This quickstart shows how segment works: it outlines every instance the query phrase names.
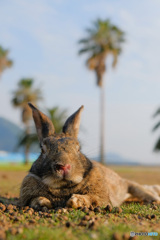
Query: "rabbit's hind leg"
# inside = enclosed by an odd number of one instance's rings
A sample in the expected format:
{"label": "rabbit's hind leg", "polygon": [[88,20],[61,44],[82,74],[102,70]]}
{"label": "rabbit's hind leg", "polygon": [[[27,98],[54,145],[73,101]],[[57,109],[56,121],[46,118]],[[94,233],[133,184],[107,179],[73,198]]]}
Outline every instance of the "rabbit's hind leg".
{"label": "rabbit's hind leg", "polygon": [[156,202],[160,202],[160,197],[156,194],[153,193],[153,192],[146,188],[144,186],[132,181],[128,181],[128,193],[130,193],[133,197],[137,197],[137,198],[146,202],[150,203],[155,201]]}
{"label": "rabbit's hind leg", "polygon": [[143,185],[143,187],[153,193],[153,195],[158,196],[160,196],[160,185]]}

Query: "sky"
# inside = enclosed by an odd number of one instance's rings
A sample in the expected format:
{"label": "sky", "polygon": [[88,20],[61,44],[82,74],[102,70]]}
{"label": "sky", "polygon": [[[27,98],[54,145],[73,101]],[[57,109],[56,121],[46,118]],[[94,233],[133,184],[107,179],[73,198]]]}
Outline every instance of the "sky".
{"label": "sky", "polygon": [[93,22],[98,18],[105,19],[109,19],[125,32],[126,42],[122,45],[123,49],[122,53],[119,57],[117,66],[114,71],[111,67],[111,57],[106,61],[107,67],[107,71],[104,78],[105,84],[105,108],[106,112],[105,117],[105,152],[110,153],[115,153],[127,159],[138,161],[142,163],[160,163],[160,153],[153,152],[154,145],[160,133],[153,133],[152,129],[158,120],[158,118],[153,118],[154,113],[160,105],[160,70],[159,63],[160,49],[159,45],[160,39],[160,1],[156,0],[136,0],[132,1],[124,0],[80,0],[26,0],[0,0],[0,44],[5,48],[10,50],[9,56],[14,62],[13,67],[5,71],[2,76],[0,82],[0,117],[4,117],[22,126],[20,119],[20,110],[13,108],[11,104],[13,93],[17,86],[18,81],[22,78],[31,78],[35,79],[35,87],[41,87],[44,97],[44,101],[39,104],[40,108],[58,106],[62,109],[67,109],[69,115],[75,111],[83,104],[85,108],[82,114],[82,119],[81,123],[82,129],[79,135],[83,152],[90,157],[99,155],[100,90],[96,85],[95,74],[87,69],[85,65],[86,56],[78,56],[79,47],[78,40],[86,36],[85,29],[92,26]]}

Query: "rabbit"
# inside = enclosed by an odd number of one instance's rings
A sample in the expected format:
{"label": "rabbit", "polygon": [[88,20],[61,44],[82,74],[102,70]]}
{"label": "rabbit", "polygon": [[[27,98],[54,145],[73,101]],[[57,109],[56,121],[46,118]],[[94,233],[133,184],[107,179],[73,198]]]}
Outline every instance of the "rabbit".
{"label": "rabbit", "polygon": [[113,206],[120,206],[128,196],[130,194],[148,202],[159,201],[160,189],[156,190],[156,194],[150,189],[135,182],[122,178],[115,172],[103,165],[95,161],[92,161],[83,154],[80,149],[80,145],[77,138],[79,130],[81,114],[83,110],[84,106],[82,106],[72,115],[67,119],[60,134],[55,133],[55,130],[52,121],[43,113],[30,103],[29,102],[36,128],[41,150],[41,154],[31,167],[28,174],[23,181],[20,190],[19,204],[22,206],[28,205],[35,209],[47,208],[48,209],[62,207],[78,208],[95,206],[106,206],[109,204]]}

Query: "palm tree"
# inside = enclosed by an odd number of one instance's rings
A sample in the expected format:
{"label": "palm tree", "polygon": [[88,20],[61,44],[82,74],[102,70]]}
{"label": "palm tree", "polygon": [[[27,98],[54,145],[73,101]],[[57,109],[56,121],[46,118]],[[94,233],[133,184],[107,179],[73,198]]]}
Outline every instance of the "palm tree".
{"label": "palm tree", "polygon": [[9,50],[3,49],[1,45],[0,47],[0,77],[2,73],[6,68],[7,68],[11,67],[13,64],[12,60],[8,59]]}
{"label": "palm tree", "polygon": [[[12,102],[13,106],[20,108],[22,111],[22,122],[24,123],[25,127],[25,133],[26,135],[30,134],[30,121],[32,114],[32,110],[31,112],[29,105],[28,107],[28,102],[31,102],[36,105],[39,100],[42,100],[42,96],[41,91],[39,88],[33,88],[34,80],[33,82],[33,79],[26,78],[28,79],[22,79],[19,81],[17,90],[13,92],[13,97]],[[28,157],[30,145],[29,143],[26,143],[25,148],[25,162],[27,165],[28,161]]]}
{"label": "palm tree", "polygon": [[104,91],[104,74],[106,70],[106,62],[105,64],[106,58],[110,55],[112,55],[113,59],[112,67],[116,67],[118,55],[121,53],[121,45],[124,41],[124,32],[121,30],[116,26],[111,23],[109,19],[103,21],[103,20],[98,19],[93,23],[93,27],[86,30],[88,34],[86,38],[80,39],[79,43],[84,46],[79,50],[79,54],[83,54],[87,52],[88,56],[86,63],[89,69],[94,71],[96,75],[96,78],[97,86],[99,86],[101,90],[100,109],[101,120],[100,133],[100,159],[101,163],[104,163],[104,118],[105,114],[104,112],[105,108],[104,104],[105,100]]}
{"label": "palm tree", "polygon": [[49,108],[47,109],[47,113],[46,113],[53,123],[53,124],[55,128],[56,133],[60,133],[64,124],[64,122],[67,116],[67,111],[65,110],[60,110],[59,107],[52,107],[54,108]]}
{"label": "palm tree", "polygon": [[[160,151],[160,136],[156,143],[154,147],[154,151]],[[153,131],[154,131],[158,129],[160,129],[160,121],[154,126]],[[154,117],[156,117],[160,115],[160,107],[155,113],[153,116]]]}

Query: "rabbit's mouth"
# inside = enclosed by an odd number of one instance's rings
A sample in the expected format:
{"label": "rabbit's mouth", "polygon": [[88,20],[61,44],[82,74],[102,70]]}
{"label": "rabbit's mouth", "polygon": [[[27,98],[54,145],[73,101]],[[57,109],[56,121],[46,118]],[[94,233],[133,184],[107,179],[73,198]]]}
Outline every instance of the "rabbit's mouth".
{"label": "rabbit's mouth", "polygon": [[62,176],[64,179],[67,175],[68,177],[68,175],[70,172],[71,168],[70,164],[63,165],[61,164],[56,164],[55,166],[55,170],[57,174]]}

